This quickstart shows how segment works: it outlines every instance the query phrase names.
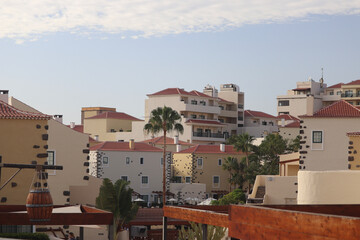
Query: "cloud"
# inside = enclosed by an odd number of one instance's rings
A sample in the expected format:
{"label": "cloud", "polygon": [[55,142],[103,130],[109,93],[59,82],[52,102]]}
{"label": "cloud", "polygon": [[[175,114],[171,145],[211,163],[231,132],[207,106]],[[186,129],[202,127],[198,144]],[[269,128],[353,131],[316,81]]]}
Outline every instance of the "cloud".
{"label": "cloud", "polygon": [[132,38],[157,36],[186,33],[210,31],[219,31],[239,27],[245,24],[252,24],[282,22],[297,19],[303,20],[312,15],[347,15],[360,13],[360,0],[354,0],[29,0],[1,0],[0,5],[0,38],[8,38],[13,39],[20,43],[25,40],[38,39],[44,35],[59,32],[66,32],[83,35],[110,34],[119,34],[126,37]]}

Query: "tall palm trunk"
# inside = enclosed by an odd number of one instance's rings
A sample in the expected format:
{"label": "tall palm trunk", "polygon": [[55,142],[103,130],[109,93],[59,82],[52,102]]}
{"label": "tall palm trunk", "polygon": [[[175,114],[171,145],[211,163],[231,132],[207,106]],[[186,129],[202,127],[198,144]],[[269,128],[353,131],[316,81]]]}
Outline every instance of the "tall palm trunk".
{"label": "tall palm trunk", "polygon": [[[164,140],[163,157],[163,206],[165,206],[166,202],[166,127],[164,127]],[[164,125],[166,126],[165,123]]]}

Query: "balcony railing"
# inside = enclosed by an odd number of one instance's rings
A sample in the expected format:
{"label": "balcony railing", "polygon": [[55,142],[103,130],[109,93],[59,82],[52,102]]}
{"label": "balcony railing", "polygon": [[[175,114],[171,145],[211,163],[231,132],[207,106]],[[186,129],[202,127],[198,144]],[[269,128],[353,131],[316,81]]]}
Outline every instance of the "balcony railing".
{"label": "balcony railing", "polygon": [[343,93],[342,92],[341,97],[360,97],[360,93]]}
{"label": "balcony railing", "polygon": [[196,137],[200,137],[215,138],[224,138],[224,134],[222,133],[217,133],[201,132],[193,132],[193,136]]}

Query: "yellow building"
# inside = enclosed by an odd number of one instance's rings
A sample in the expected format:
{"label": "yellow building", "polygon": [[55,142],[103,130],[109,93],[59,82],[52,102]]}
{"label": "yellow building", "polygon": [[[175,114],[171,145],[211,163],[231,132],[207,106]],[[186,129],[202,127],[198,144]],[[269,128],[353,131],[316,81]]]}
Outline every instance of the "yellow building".
{"label": "yellow building", "polygon": [[84,133],[88,134],[97,141],[118,141],[118,133],[124,133],[131,134],[132,126],[133,122],[140,122],[144,120],[138,119],[125,113],[119,112],[112,112],[104,112],[98,115],[92,116],[84,119]]}
{"label": "yellow building", "polygon": [[228,193],[230,189],[230,185],[228,181],[229,177],[229,171],[223,170],[222,165],[227,157],[233,157],[239,160],[246,155],[242,152],[238,152],[231,146],[227,146],[224,144],[219,145],[197,145],[193,147],[173,154],[173,168],[172,181],[184,183],[201,183],[206,184],[206,195],[211,196],[216,198],[224,194]]}
{"label": "yellow building", "polygon": [[279,160],[279,170],[280,176],[297,176],[297,174],[299,170],[299,159],[300,155],[299,152],[293,152],[295,153],[285,154],[279,155],[280,159]]}
{"label": "yellow building", "polygon": [[[0,154],[2,157],[2,163],[31,164],[36,161],[39,164],[44,164],[47,160],[48,138],[48,121],[51,117],[47,115],[39,113],[33,113],[22,111],[9,105],[5,101],[0,101]],[[22,169],[0,192],[0,204],[6,204],[4,205],[15,204],[24,205],[35,173],[34,169]],[[0,185],[2,185],[19,169],[6,168],[2,168],[0,174]]]}
{"label": "yellow building", "polygon": [[352,133],[347,133],[349,140],[348,145],[349,143],[348,150],[348,168],[351,170],[360,170],[360,158],[358,152],[360,149],[360,132],[350,132]]}

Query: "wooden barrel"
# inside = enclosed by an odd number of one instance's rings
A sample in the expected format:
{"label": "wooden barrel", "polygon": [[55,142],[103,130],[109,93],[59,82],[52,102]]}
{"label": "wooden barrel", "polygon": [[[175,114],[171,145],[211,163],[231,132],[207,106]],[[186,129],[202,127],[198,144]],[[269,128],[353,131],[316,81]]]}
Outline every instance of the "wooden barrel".
{"label": "wooden barrel", "polygon": [[30,191],[27,197],[26,204],[27,212],[31,221],[34,222],[43,222],[50,221],[53,207],[53,203],[49,190],[40,188],[41,189],[30,190]]}

